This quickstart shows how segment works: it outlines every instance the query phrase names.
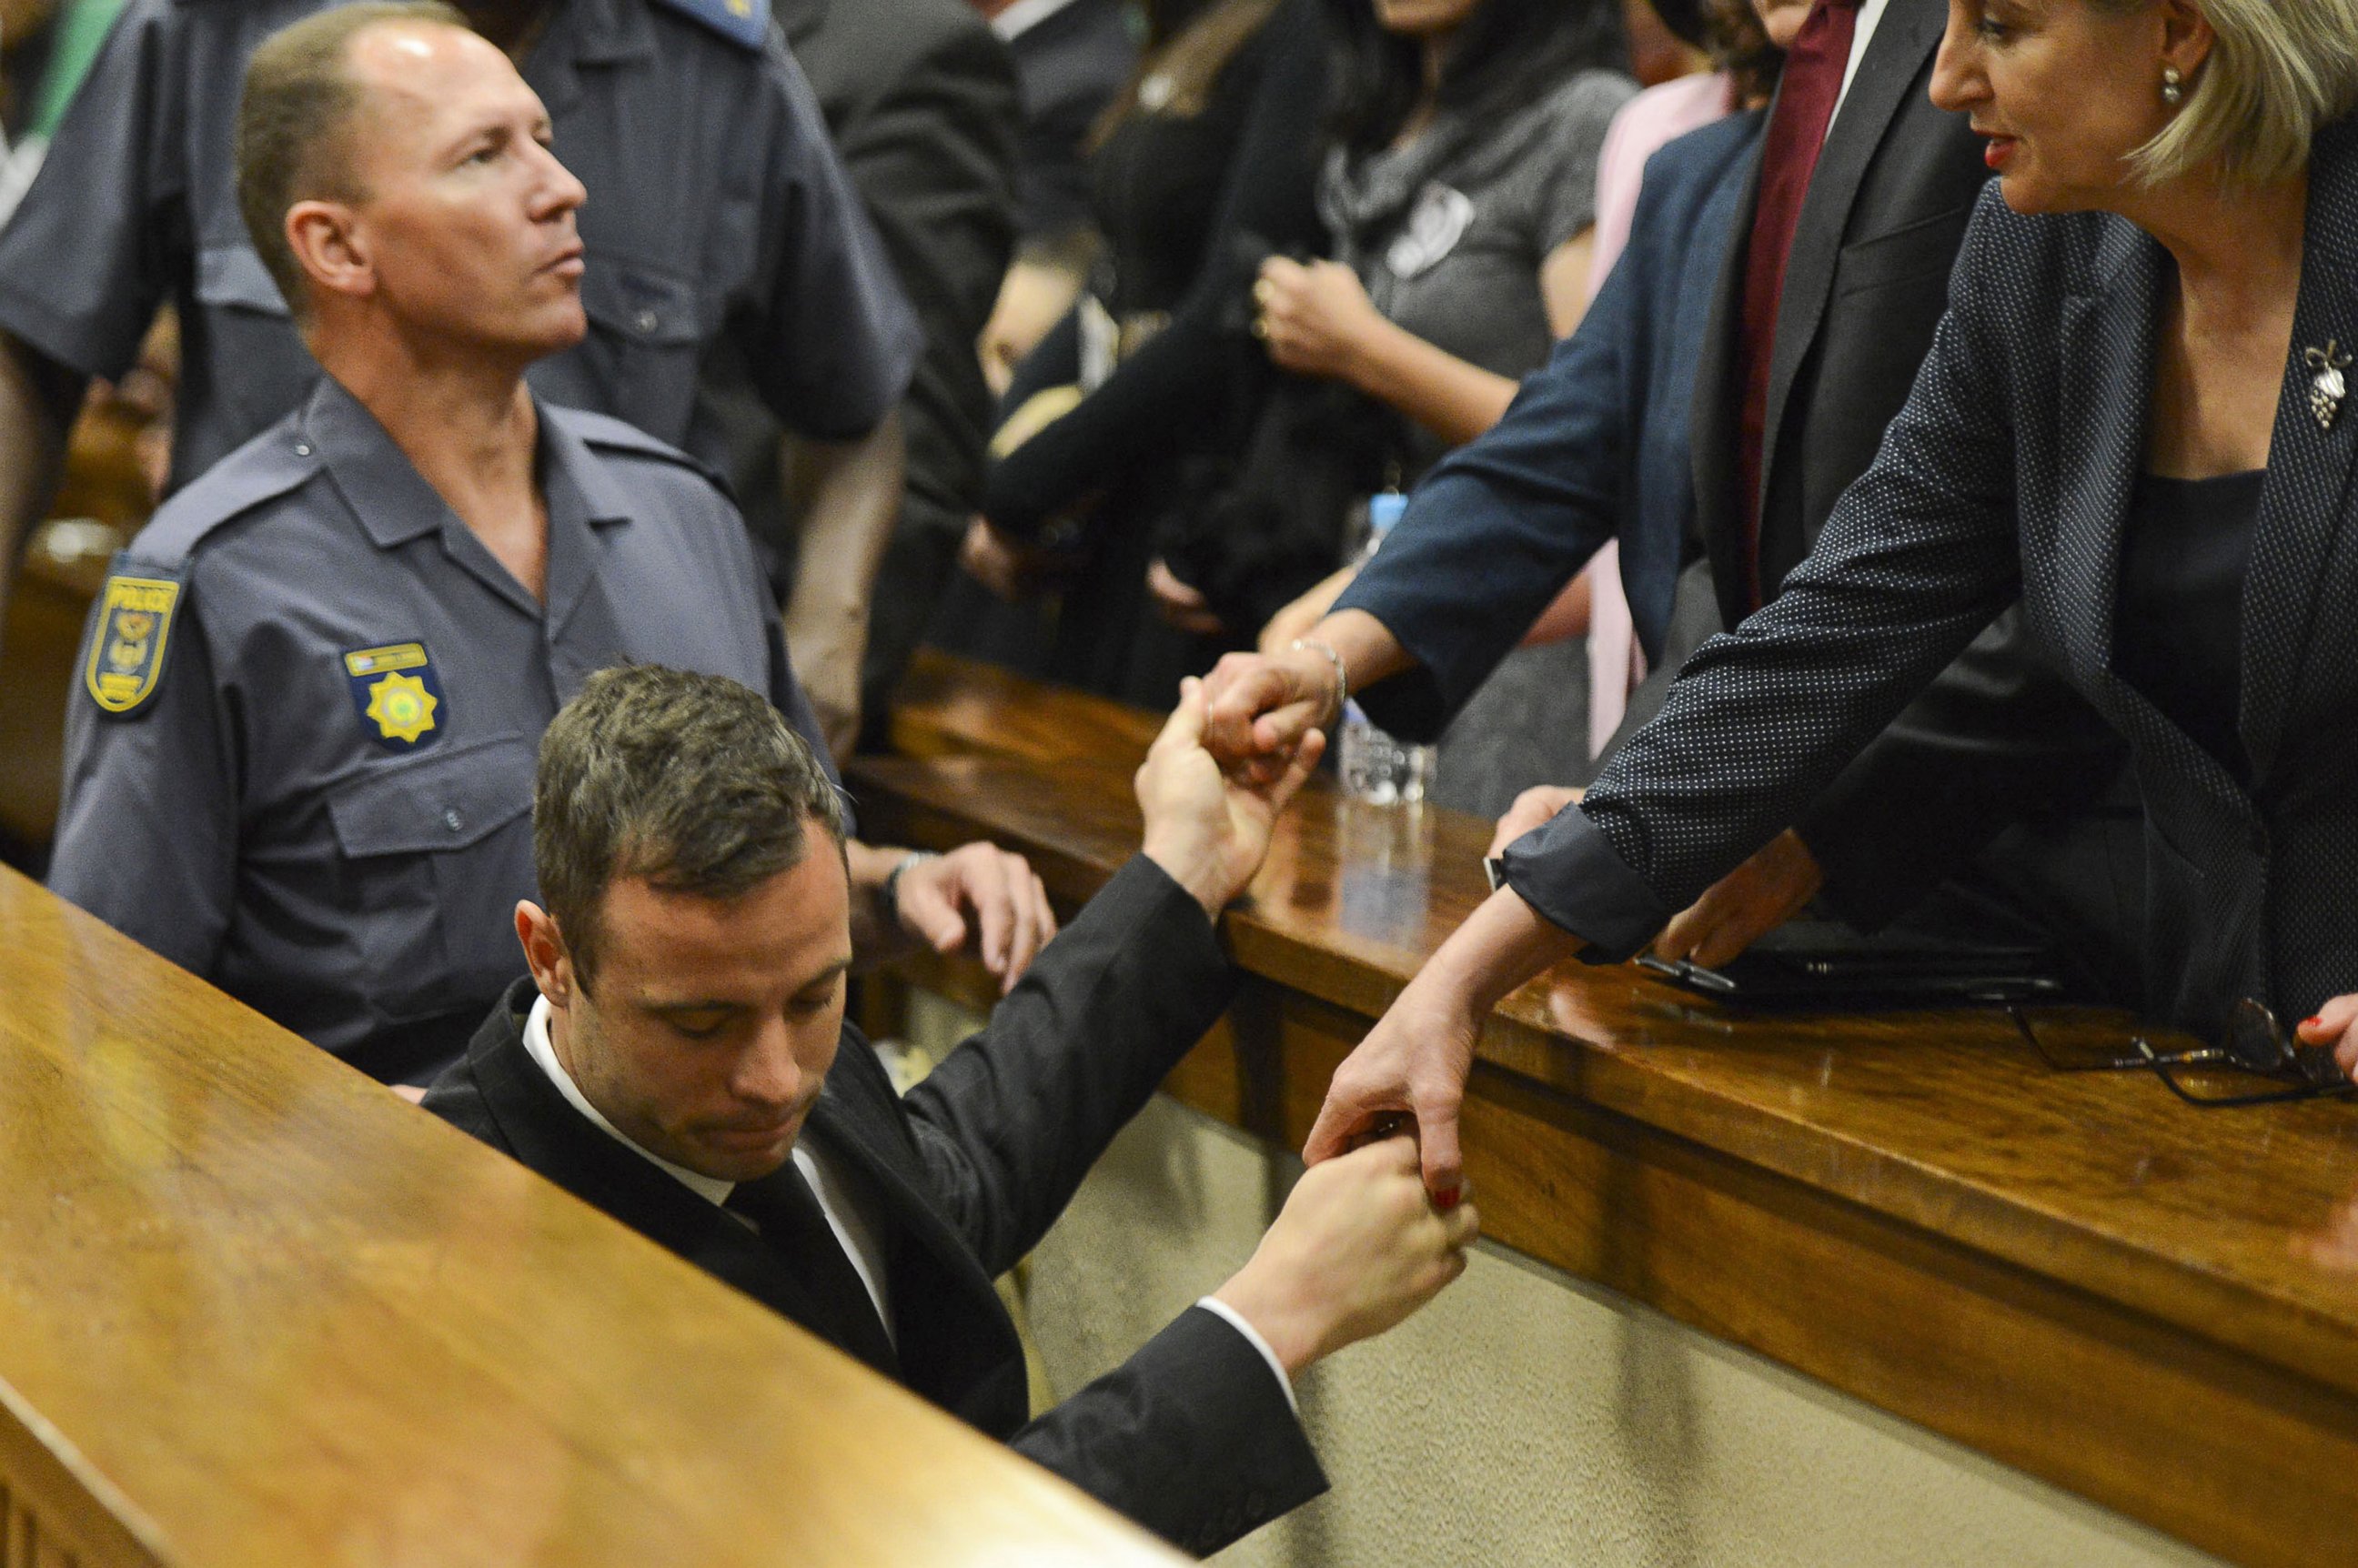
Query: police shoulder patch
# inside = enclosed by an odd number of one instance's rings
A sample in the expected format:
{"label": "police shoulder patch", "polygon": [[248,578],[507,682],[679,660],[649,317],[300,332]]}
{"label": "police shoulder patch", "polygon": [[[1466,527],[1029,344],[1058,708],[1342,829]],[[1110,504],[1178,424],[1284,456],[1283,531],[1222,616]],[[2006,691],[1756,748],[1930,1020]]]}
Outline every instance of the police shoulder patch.
{"label": "police shoulder patch", "polygon": [[769,0],[654,0],[655,4],[698,23],[740,45],[757,50],[766,46],[771,11]]}
{"label": "police shoulder patch", "polygon": [[155,693],[163,676],[174,616],[185,584],[176,570],[124,562],[111,573],[103,587],[86,654],[84,684],[88,695],[103,714],[124,719],[140,711]]}
{"label": "police shoulder patch", "polygon": [[352,702],[366,732],[384,749],[404,752],[418,750],[441,736],[449,722],[449,705],[430,657],[421,642],[410,642],[348,651],[341,655]]}

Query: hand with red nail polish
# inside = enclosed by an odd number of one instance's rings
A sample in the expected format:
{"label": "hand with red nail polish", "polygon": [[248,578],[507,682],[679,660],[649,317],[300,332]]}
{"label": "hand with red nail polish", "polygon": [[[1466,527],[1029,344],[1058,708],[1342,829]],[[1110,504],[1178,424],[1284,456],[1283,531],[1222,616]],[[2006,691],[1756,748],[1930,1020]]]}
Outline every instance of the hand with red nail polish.
{"label": "hand with red nail polish", "polygon": [[2295,1032],[2299,1044],[2309,1047],[2331,1047],[2337,1065],[2344,1075],[2358,1082],[2358,994],[2333,997],[2321,1005],[2315,1015],[2301,1021]]}

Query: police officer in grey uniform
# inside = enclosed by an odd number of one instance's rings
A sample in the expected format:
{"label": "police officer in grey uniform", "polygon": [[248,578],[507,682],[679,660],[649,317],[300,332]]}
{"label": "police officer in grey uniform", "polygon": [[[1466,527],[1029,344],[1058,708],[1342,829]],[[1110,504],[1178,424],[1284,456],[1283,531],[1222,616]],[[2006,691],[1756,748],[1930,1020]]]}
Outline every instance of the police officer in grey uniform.
{"label": "police officer in grey uniform", "polygon": [[[496,49],[428,8],[378,5],[313,16],[258,55],[242,156],[259,241],[306,308],[308,337],[327,371],[298,408],[169,501],[120,560],[93,611],[69,730],[66,799],[50,879],[55,890],[384,1081],[418,1083],[452,1057],[514,968],[508,922],[534,885],[528,812],[538,734],[594,670],[628,659],[725,675],[767,693],[822,753],[740,518],[700,465],[617,419],[562,409],[525,389],[525,365],[579,340],[587,275],[573,222],[582,189],[549,152],[540,103]],[[871,948],[887,920],[925,928],[963,903],[1001,933],[1001,967],[1018,970],[1054,924],[1028,867],[982,845],[936,863],[855,844],[852,880],[871,894]],[[352,82],[362,135],[286,112],[325,77]]]}
{"label": "police officer in grey uniform", "polygon": [[[769,19],[768,0],[470,0],[471,20],[522,56],[524,75],[549,109],[557,146],[592,195],[579,222],[590,264],[581,287],[590,326],[582,342],[534,366],[531,385],[548,401],[608,413],[718,466],[726,453],[698,405],[698,366],[707,346],[724,334],[743,347],[760,395],[789,430],[827,442],[863,436],[898,405],[921,347],[921,333],[859,200],[832,151],[814,95]],[[177,489],[295,407],[319,373],[239,218],[230,151],[243,62],[265,36],[336,0],[130,0],[51,144],[46,165],[0,237],[0,588],[27,520],[37,513],[85,378],[123,374],[163,301],[178,305],[183,353],[172,483]]]}

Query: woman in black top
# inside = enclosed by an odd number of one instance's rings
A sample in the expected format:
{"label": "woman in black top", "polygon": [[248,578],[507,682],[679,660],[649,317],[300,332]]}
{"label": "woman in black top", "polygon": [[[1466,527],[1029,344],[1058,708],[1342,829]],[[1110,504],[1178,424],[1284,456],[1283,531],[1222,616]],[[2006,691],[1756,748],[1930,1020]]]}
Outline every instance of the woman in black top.
{"label": "woman in black top", "polygon": [[1327,59],[1317,0],[1218,0],[1147,62],[1102,136],[1093,171],[1096,208],[1109,247],[1087,297],[1019,367],[1004,406],[1011,411],[964,557],[970,573],[1005,599],[1022,599],[1047,574],[1063,579],[1061,604],[996,604],[969,581],[955,584],[933,629],[936,643],[1159,707],[1196,656],[1190,638],[1152,622],[1143,585],[1158,512],[1183,503],[1206,454],[1235,449],[1268,368],[1242,328],[1253,266],[1271,250],[1308,253],[1324,244],[1312,194]]}

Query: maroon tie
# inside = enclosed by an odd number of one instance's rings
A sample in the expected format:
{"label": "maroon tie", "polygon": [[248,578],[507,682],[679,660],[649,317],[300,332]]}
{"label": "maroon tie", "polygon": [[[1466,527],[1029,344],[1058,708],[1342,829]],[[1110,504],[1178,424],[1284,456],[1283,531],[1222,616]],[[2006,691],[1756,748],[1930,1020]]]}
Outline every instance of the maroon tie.
{"label": "maroon tie", "polygon": [[1743,390],[1739,428],[1738,476],[1746,533],[1746,598],[1750,609],[1762,603],[1760,564],[1761,485],[1765,464],[1765,428],[1771,352],[1786,266],[1804,198],[1842,88],[1852,46],[1860,0],[1816,0],[1790,52],[1764,139],[1758,200],[1747,253],[1740,340]]}

